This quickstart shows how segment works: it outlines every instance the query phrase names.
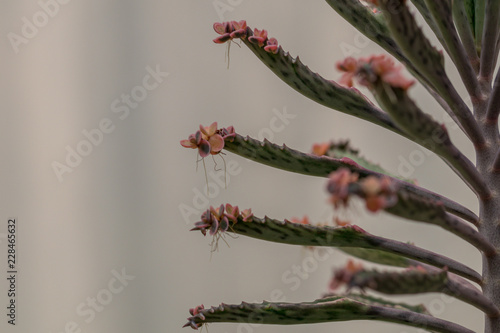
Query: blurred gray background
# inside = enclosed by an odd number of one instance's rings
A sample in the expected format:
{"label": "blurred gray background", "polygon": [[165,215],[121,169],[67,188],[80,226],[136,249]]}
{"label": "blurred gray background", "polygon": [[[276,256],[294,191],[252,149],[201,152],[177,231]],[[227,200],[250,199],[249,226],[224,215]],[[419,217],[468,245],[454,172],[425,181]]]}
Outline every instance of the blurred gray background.
{"label": "blurred gray background", "polygon": [[[325,180],[280,171],[250,162],[228,153],[224,161],[238,164],[239,174],[227,177],[227,190],[209,177],[212,190],[209,200],[200,199],[206,185],[202,163],[196,172],[196,151],[182,148],[179,143],[202,124],[233,125],[240,134],[266,138],[308,152],[313,143],[346,138],[366,156],[393,172],[404,170],[420,184],[476,209],[475,197],[441,161],[410,142],[376,126],[326,108],[304,98],[274,76],[246,47],[231,46],[229,71],[225,59],[225,46],[213,44],[215,21],[246,19],[250,26],[267,29],[285,49],[328,79],[339,79],[334,63],[348,55],[365,56],[382,51],[371,42],[367,42],[323,1],[254,1],[236,0],[206,1],[72,1],[0,1],[2,45],[0,53],[2,117],[0,124],[1,151],[0,199],[0,267],[5,275],[7,218],[18,218],[18,291],[17,326],[6,324],[7,280],[0,281],[1,331],[50,333],[69,332],[189,332],[190,328],[181,329],[191,306],[268,300],[277,289],[287,301],[311,301],[326,291],[333,267],[344,265],[346,257],[337,252],[310,268],[307,276],[299,279],[291,273],[293,267],[311,263],[311,253],[303,248],[264,242],[240,237],[219,242],[219,252],[210,253],[210,239],[190,230],[205,207],[230,202],[244,208],[251,207],[256,215],[283,219],[308,215],[313,222],[331,222],[332,216],[347,217],[370,232],[415,244],[461,260],[480,271],[480,256],[476,250],[438,228],[395,219],[385,214],[369,215],[359,208],[335,213],[326,202]],[[419,330],[396,325],[361,321],[292,327],[210,324],[210,333],[325,332],[415,332]],[[411,303],[425,303],[435,315],[460,323],[476,331],[482,330],[482,315],[473,308],[435,293],[408,299]],[[441,111],[421,87],[413,87],[410,93],[425,110],[445,122]],[[267,131],[274,116],[285,111],[295,117],[278,131]],[[473,159],[472,147],[458,130],[451,130],[454,141]],[[222,159],[205,159],[207,174],[221,175]],[[145,91],[143,80],[152,71],[162,72],[155,80],[147,79]],[[68,152],[79,149],[87,155],[77,159]],[[96,144],[85,145],[86,135],[92,135]],[[138,98],[127,106],[125,99],[132,94]],[[409,171],[401,166],[409,160],[413,165]],[[95,128],[107,130],[100,138]],[[189,207],[194,214],[182,214]]]}

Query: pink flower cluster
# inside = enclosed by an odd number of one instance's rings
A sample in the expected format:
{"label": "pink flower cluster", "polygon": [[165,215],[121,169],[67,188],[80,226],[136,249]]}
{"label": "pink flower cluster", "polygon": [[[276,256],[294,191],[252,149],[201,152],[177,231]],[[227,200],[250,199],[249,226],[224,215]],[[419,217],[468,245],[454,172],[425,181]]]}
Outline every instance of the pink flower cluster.
{"label": "pink flower cluster", "polygon": [[374,176],[369,176],[360,182],[363,197],[364,197],[367,209],[372,212],[377,212],[378,210],[386,208],[395,205],[398,199],[397,198],[395,185],[389,177],[383,177],[379,178]]}
{"label": "pink flower cluster", "polygon": [[238,222],[238,218],[240,218],[245,222],[252,222],[253,214],[250,209],[246,209],[240,212],[238,206],[233,206],[229,204],[223,205],[216,209],[211,207],[201,215],[201,221],[195,223],[195,227],[190,231],[199,230],[205,235],[208,229],[210,235],[214,235],[218,232],[223,232],[227,231],[229,227],[231,222],[234,224]]}
{"label": "pink flower cluster", "polygon": [[398,199],[396,192],[396,186],[390,178],[385,176],[380,177],[370,176],[358,181],[359,175],[345,168],[341,168],[331,174],[327,186],[327,191],[331,193],[331,202],[336,207],[347,205],[351,194],[357,195],[365,200],[366,207],[369,211],[374,212],[390,207],[396,204]]}
{"label": "pink flower cluster", "polygon": [[231,21],[220,23],[217,22],[213,24],[214,31],[221,35],[212,41],[216,43],[221,44],[233,39],[238,38],[245,39],[247,35],[247,24],[245,20],[238,21],[240,22],[235,21]]}
{"label": "pink flower cluster", "polygon": [[183,147],[195,149],[198,149],[199,154],[202,158],[207,156],[210,154],[214,155],[219,153],[224,148],[225,140],[231,141],[236,136],[233,126],[227,128],[217,129],[217,122],[213,122],[210,126],[206,127],[200,126],[198,131],[193,134],[189,135],[188,140],[181,140],[180,143]]}
{"label": "pink flower cluster", "polygon": [[406,79],[400,72],[402,68],[401,66],[396,66],[393,60],[385,55],[379,55],[366,58],[355,59],[354,57],[349,57],[341,61],[336,64],[337,69],[344,72],[339,82],[344,85],[349,87],[353,87],[353,79],[356,78],[359,84],[371,88],[379,80],[395,88],[406,90],[413,85],[416,81]]}
{"label": "pink flower cluster", "polygon": [[349,188],[350,184],[356,183],[358,180],[358,174],[353,173],[349,170],[345,168],[341,168],[336,171],[330,174],[329,179],[327,186],[327,191],[332,194],[330,200],[337,209],[340,206],[347,206],[349,198],[351,192]]}
{"label": "pink flower cluster", "polygon": [[192,328],[196,330],[204,324],[201,323],[196,323],[192,318],[197,315],[203,320],[205,320],[205,317],[201,311],[205,309],[203,304],[200,305],[190,309],[189,310],[190,313],[193,317],[192,317],[188,318],[188,323],[186,323],[183,327],[191,326]]}
{"label": "pink flower cluster", "polygon": [[290,219],[286,221],[297,224],[303,224],[307,225],[310,224],[309,218],[306,214],[302,219],[296,218],[295,217]]}
{"label": "pink flower cluster", "polygon": [[358,272],[363,271],[363,267],[361,263],[356,263],[352,260],[349,260],[345,267],[334,271],[334,275],[330,282],[329,286],[329,290],[333,292],[340,287],[345,284],[350,288],[351,287],[351,282]]}
{"label": "pink flower cluster", "polygon": [[330,142],[326,142],[324,143],[317,143],[313,144],[312,150],[312,154],[317,156],[321,156],[326,155],[331,146],[331,144]]}
{"label": "pink flower cluster", "polygon": [[213,40],[216,43],[221,44],[236,38],[244,39],[248,37],[248,41],[254,44],[260,45],[258,47],[263,47],[265,51],[276,54],[278,51],[278,41],[274,38],[268,38],[267,31],[263,29],[261,30],[255,28],[253,32],[248,30],[246,20],[241,20],[240,22],[232,21],[220,23],[217,22],[213,24],[214,31],[221,35]]}

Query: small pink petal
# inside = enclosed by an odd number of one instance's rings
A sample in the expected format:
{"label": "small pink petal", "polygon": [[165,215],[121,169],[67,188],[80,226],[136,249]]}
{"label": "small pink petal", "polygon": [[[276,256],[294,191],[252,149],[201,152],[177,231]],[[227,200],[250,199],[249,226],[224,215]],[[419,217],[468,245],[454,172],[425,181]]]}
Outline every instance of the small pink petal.
{"label": "small pink petal", "polygon": [[341,71],[353,73],[357,70],[358,66],[358,61],[352,57],[348,57],[341,61],[337,62],[336,64],[336,68]]}
{"label": "small pink petal", "polygon": [[214,209],[215,208],[211,207],[212,214],[218,219],[222,216],[223,216],[224,212],[224,206],[222,203],[218,208]]}
{"label": "small pink petal", "polygon": [[265,30],[254,29],[253,36],[251,36],[247,39],[252,43],[257,44],[261,47],[263,47],[267,39],[267,31]]}
{"label": "small pink petal", "polygon": [[237,38],[246,38],[247,34],[247,30],[245,29],[238,29],[231,33],[230,36],[232,39]]}
{"label": "small pink petal", "polygon": [[224,145],[224,139],[218,134],[214,134],[216,135],[211,136],[209,140],[209,142],[211,146],[211,153],[217,153],[221,151],[223,149]]}
{"label": "small pink petal", "polygon": [[200,144],[198,146],[199,151],[199,155],[202,157],[205,157],[209,155],[211,150],[211,146],[209,142],[205,140],[201,140]]}
{"label": "small pink petal", "polygon": [[340,79],[339,82],[340,85],[349,87],[353,87],[353,79],[355,74],[350,72],[347,72],[343,74]]}
{"label": "small pink petal", "polygon": [[232,26],[234,30],[238,30],[242,29],[246,30],[247,26],[247,24],[245,20],[242,20],[238,22],[236,21],[232,21]]}
{"label": "small pink petal", "polygon": [[216,22],[217,23],[214,23],[213,27],[215,31],[216,32],[221,35],[225,34],[227,31],[226,32],[227,26],[227,22],[220,23]]}
{"label": "small pink petal", "polygon": [[246,209],[241,212],[241,215],[244,222],[250,222],[252,221],[253,213],[252,214],[251,209]]}
{"label": "small pink petal", "polygon": [[264,29],[260,30],[256,28],[254,30],[254,36],[256,37],[260,37],[264,39],[264,40],[267,39],[267,31]]}
{"label": "small pink petal", "polygon": [[222,44],[230,40],[231,39],[231,35],[228,33],[225,34],[220,36],[214,39],[213,42],[218,44]]}
{"label": "small pink petal", "polygon": [[201,143],[202,137],[202,135],[200,131],[198,131],[191,137],[190,135],[190,139],[195,141],[193,142],[195,142],[197,146]]}
{"label": "small pink petal", "polygon": [[382,77],[383,81],[394,87],[400,88],[404,90],[406,90],[412,86],[415,82],[414,80],[407,79],[400,74],[399,72],[393,72],[395,71],[382,75]]}
{"label": "small pink petal", "polygon": [[188,148],[197,148],[196,143],[195,145],[192,141],[188,140],[181,140],[180,143],[183,147]]}
{"label": "small pink petal", "polygon": [[227,141],[232,142],[236,136],[236,134],[233,126],[228,126],[230,127],[224,128],[221,131],[222,136],[224,140],[229,140]]}
{"label": "small pink petal", "polygon": [[385,200],[383,197],[375,196],[371,196],[367,198],[366,199],[366,208],[370,211],[374,213],[384,208],[385,208]]}
{"label": "small pink petal", "polygon": [[220,231],[224,232],[228,230],[229,226],[229,222],[227,217],[225,216],[221,219],[220,224]]}
{"label": "small pink petal", "polygon": [[210,235],[214,235],[218,230],[219,224],[219,222],[215,219],[211,226],[209,233]]}
{"label": "small pink petal", "polygon": [[254,44],[258,44],[261,48],[264,45],[265,39],[261,37],[258,37],[252,36],[248,38],[249,41]]}
{"label": "small pink petal", "polygon": [[200,125],[200,131],[208,137],[209,137],[215,134],[217,130],[217,122],[215,122],[210,125],[211,126],[203,127],[204,126]]}
{"label": "small pink petal", "polygon": [[271,38],[267,41],[267,45],[264,48],[265,51],[268,52],[276,54],[278,50],[278,43],[276,39],[275,38]]}

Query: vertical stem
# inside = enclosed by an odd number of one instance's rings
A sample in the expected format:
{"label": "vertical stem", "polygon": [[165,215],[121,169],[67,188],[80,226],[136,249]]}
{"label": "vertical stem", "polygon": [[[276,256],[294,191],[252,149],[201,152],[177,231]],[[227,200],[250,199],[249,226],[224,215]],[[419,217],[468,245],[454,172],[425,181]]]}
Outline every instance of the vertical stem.
{"label": "vertical stem", "polygon": [[[477,152],[477,164],[478,170],[493,191],[492,197],[487,200],[480,200],[480,220],[479,231],[483,235],[498,249],[500,249],[500,172],[493,170],[493,167],[499,146],[499,141],[498,126],[496,122],[486,121],[486,114],[485,110],[488,105],[488,100],[476,106],[479,109],[477,114],[483,115],[478,121],[487,142],[487,147]],[[489,299],[498,307],[500,306],[500,255],[496,254],[489,257],[483,256],[483,294]],[[492,318],[485,315],[485,333],[493,333],[500,332],[500,317]]]}

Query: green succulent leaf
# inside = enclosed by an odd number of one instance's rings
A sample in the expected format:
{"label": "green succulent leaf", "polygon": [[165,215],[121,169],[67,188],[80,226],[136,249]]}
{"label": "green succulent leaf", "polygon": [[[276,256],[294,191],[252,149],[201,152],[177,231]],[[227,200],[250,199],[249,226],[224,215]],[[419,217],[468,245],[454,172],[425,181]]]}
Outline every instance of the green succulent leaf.
{"label": "green succulent leaf", "polygon": [[359,176],[346,169],[339,169],[330,176],[327,186],[327,190],[331,195],[330,200],[335,207],[346,206],[349,202],[350,197],[355,196],[359,197],[365,201],[366,207],[369,211],[376,212],[382,210],[394,215],[415,221],[437,225],[451,232],[465,240],[482,251],[488,256],[495,255],[498,251],[484,236],[469,225],[455,216],[447,213],[442,203],[419,196],[400,188],[397,181],[387,176],[378,177],[372,176],[359,180]]}
{"label": "green succulent leaf", "polygon": [[371,249],[362,248],[346,247],[339,247],[338,249],[343,252],[350,255],[363,260],[379,264],[397,267],[408,267],[416,264],[416,262],[403,256],[397,254]]}
{"label": "green succulent leaf", "polygon": [[424,19],[436,36],[445,50],[449,53],[446,43],[444,40],[443,36],[427,6],[425,3],[425,0],[410,0],[420,13]]}
{"label": "green succulent leaf", "polygon": [[383,19],[380,14],[375,14],[357,0],[326,0],[327,3],[341,16],[353,26],[398,59],[399,60],[409,64],[406,57],[402,52],[392,37]]}
{"label": "green succulent leaf", "polygon": [[470,28],[471,31],[474,32],[474,38],[475,36],[475,1],[477,0],[464,0],[464,6]]}
{"label": "green succulent leaf", "polygon": [[482,39],[483,35],[483,30],[485,18],[486,0],[474,0],[474,25],[475,25],[474,29],[475,33],[476,47],[478,51],[479,54],[481,54]]}
{"label": "green succulent leaf", "polygon": [[[431,12],[439,28],[450,51],[449,54],[452,60],[456,66],[469,94],[475,98],[479,98],[481,94],[479,83],[477,79],[477,74],[473,67],[468,55],[472,56],[473,61],[477,60],[474,56],[474,52],[470,48],[467,52],[465,45],[460,40],[458,36],[457,28],[455,25],[453,12],[461,9],[460,4],[452,5],[451,1],[439,1],[425,0],[430,12]],[[459,31],[467,28],[462,25],[466,22],[457,23]],[[470,42],[468,36],[463,34],[464,31],[460,34],[465,37],[465,43]],[[456,6],[457,8],[453,10],[451,6]]]}
{"label": "green succulent leaf", "polygon": [[[478,308],[490,316],[496,317],[500,315],[500,311],[491,300],[487,299],[477,288],[457,282],[457,280],[450,278],[449,273],[445,270],[435,270],[428,271],[422,268],[413,268],[406,271],[400,272],[380,272],[376,270],[360,270],[349,275],[349,278],[345,281],[341,281],[351,288],[370,289],[382,293],[390,295],[416,294],[427,293],[443,293],[461,300]],[[341,280],[347,275],[339,274]],[[342,272],[342,269],[337,272]]]}
{"label": "green succulent leaf", "polygon": [[[251,160],[270,166],[292,172],[314,176],[323,177],[328,177],[330,173],[344,167],[359,174],[360,178],[371,176],[369,175],[381,176],[380,174],[363,168],[348,159],[337,159],[325,156],[319,156],[303,153],[285,146],[280,146],[272,143],[266,140],[262,142],[249,137],[245,138],[237,134],[233,141],[226,141],[224,149],[231,152]],[[417,197],[425,198],[430,201],[439,202],[443,204],[445,210],[449,212],[465,219],[473,223],[477,223],[477,217],[473,212],[466,208],[449,199],[415,185],[395,179],[399,186],[399,190],[412,194],[412,198]]]}
{"label": "green succulent leaf", "polygon": [[453,233],[476,247],[487,255],[491,255],[497,252],[496,248],[482,235],[464,222],[454,216],[447,213],[441,204],[425,199],[414,197],[411,193],[398,192],[398,203],[391,207],[384,209],[389,213],[412,220],[438,225],[444,229]]}
{"label": "green succulent leaf", "polygon": [[[474,7],[473,0],[454,0],[452,3],[452,15],[458,33],[472,67],[476,73],[478,73],[480,60],[475,45],[475,38],[473,32],[473,5]],[[469,16],[472,15],[472,18]]]}
{"label": "green succulent leaf", "polygon": [[281,79],[291,87],[300,93],[316,102],[325,106],[359,118],[366,120],[400,134],[403,134],[393,123],[388,116],[374,105],[364,96],[358,90],[341,86],[335,82],[324,78],[318,74],[313,72],[300,61],[299,57],[294,59],[280,46],[277,53],[267,52],[257,44],[253,44],[246,39],[242,39],[243,43],[269,68]]}
{"label": "green succulent leaf", "polygon": [[[410,12],[404,1],[398,0],[381,0],[379,3],[384,12],[388,15],[388,27],[397,43],[407,57],[432,85],[435,89],[451,108],[447,112],[451,111],[450,115],[464,131],[473,142],[478,145],[484,144],[484,138],[473,116],[469,109],[453,86],[445,71],[443,55],[433,47],[416,22],[414,17]],[[476,76],[472,76],[473,81],[477,81]],[[426,0],[427,8],[430,3]]]}
{"label": "green succulent leaf", "polygon": [[242,303],[238,305],[221,304],[220,306],[206,309],[198,308],[197,313],[188,318],[187,326],[197,329],[206,323],[221,322],[271,324],[287,325],[343,321],[358,320],[372,320],[383,321],[424,328],[428,330],[445,333],[474,333],[472,331],[453,323],[433,317],[427,314],[419,313],[397,305],[389,306],[372,301],[364,302],[362,298],[352,298],[348,295],[343,296],[336,296],[311,302],[293,303],[274,303],[270,302],[254,303]]}
{"label": "green succulent leaf", "polygon": [[476,272],[465,265],[451,259],[413,245],[372,235],[368,233],[356,226],[337,227],[327,226],[317,226],[309,224],[301,224],[277,220],[266,217],[262,219],[254,216],[251,221],[245,222],[239,219],[238,222],[231,225],[227,232],[231,232],[242,235],[254,238],[273,242],[296,245],[310,246],[338,247],[372,249],[413,259],[439,268],[448,267],[449,271],[481,284],[481,276]]}
{"label": "green succulent leaf", "polygon": [[452,142],[445,127],[437,122],[429,115],[423,112],[409,96],[406,90],[392,87],[388,84],[380,80],[374,84],[372,90],[379,102],[383,107],[391,116],[395,123],[407,133],[416,142],[432,151],[445,160],[450,167],[468,184],[471,189],[482,197],[490,197],[490,191],[485,181],[472,163]]}
{"label": "green succulent leaf", "polygon": [[285,146],[287,145],[280,146],[270,142],[268,140],[260,141],[247,136],[246,138],[236,133],[236,136],[232,142],[226,141],[224,149],[231,152],[251,160],[270,166],[291,172],[320,177],[327,177],[332,172],[340,168],[344,167],[354,171],[359,172],[364,175],[370,175],[370,171],[362,168],[351,160],[338,158],[333,158],[326,156],[317,156],[313,154],[303,153]]}
{"label": "green succulent leaf", "polygon": [[411,311],[417,313],[431,315],[431,314],[423,304],[414,305],[410,305],[406,303],[396,302],[377,297],[370,295],[365,294],[361,294],[350,292],[349,294],[343,295],[336,294],[328,295],[320,299],[317,299],[315,302],[319,303],[323,301],[329,301],[337,299],[340,297],[346,297],[353,300],[366,304],[374,305],[378,305],[386,307],[398,309]]}

